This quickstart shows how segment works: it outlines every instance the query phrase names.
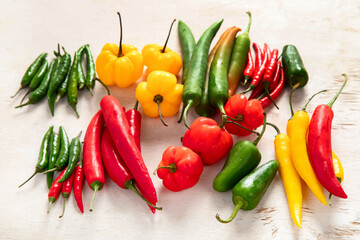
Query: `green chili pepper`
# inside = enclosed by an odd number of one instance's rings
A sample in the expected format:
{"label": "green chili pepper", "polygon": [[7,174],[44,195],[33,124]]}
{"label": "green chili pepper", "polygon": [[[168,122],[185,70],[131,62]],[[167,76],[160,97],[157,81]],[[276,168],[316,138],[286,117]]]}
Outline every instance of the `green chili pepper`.
{"label": "green chili pepper", "polygon": [[47,72],[46,73],[39,87],[37,88],[30,94],[29,99],[26,103],[20,105],[15,107],[15,108],[19,108],[30,104],[35,104],[37,103],[44,98],[48,90],[49,85],[51,77],[55,69],[59,63],[59,58],[55,59],[51,62]]}
{"label": "green chili pepper", "polygon": [[51,135],[53,130],[53,126],[51,126],[47,131],[44,136],[42,140],[42,143],[40,149],[38,160],[38,162],[35,168],[35,172],[23,183],[19,186],[19,188],[29,181],[29,180],[37,174],[43,172],[48,167],[49,151],[49,144]]}
{"label": "green chili pepper", "polygon": [[225,164],[223,168],[220,172],[215,178],[213,184],[213,189],[219,192],[224,192],[229,190],[233,188],[237,183],[254,169],[257,167],[261,160],[261,154],[256,146],[260,140],[264,133],[266,128],[266,114],[264,114],[264,121],[262,130],[259,136],[253,142],[246,140],[237,142],[232,148],[226,160]]}
{"label": "green chili pepper", "polygon": [[81,149],[81,143],[79,139],[81,132],[80,132],[78,136],[72,139],[69,150],[69,160],[67,168],[63,176],[58,182],[61,183],[67,180],[71,175],[74,171],[80,159]]}
{"label": "green chili pepper", "polygon": [[73,109],[75,112],[77,117],[79,118],[79,115],[77,111],[76,107],[78,100],[78,79],[79,81],[78,68],[81,67],[78,63],[79,57],[80,52],[75,52],[73,64],[72,64],[69,76],[69,80],[67,88],[67,99],[69,104]]}
{"label": "green chili pepper", "polygon": [[223,116],[223,122],[227,121],[225,117],[224,103],[228,100],[229,96],[229,91],[227,79],[228,74],[228,70],[232,51],[235,40],[235,36],[239,29],[240,28],[236,28],[227,35],[226,39],[220,43],[217,49],[212,62],[210,66],[209,75],[209,98],[210,104],[214,107],[218,108]]}
{"label": "green chili pepper", "polygon": [[69,75],[67,75],[65,79],[60,86],[57,91],[57,96],[55,102],[56,103],[64,96],[67,90],[67,87]]}
{"label": "green chili pepper", "polygon": [[54,116],[54,110],[56,94],[57,89],[61,86],[62,83],[65,79],[70,67],[71,62],[71,58],[70,54],[67,53],[63,47],[64,52],[65,52],[63,56],[61,56],[59,66],[55,69],[54,76],[55,77],[51,77],[47,94],[47,96],[49,104],[49,108],[52,116]]}
{"label": "green chili pepper", "polygon": [[77,70],[78,80],[77,85],[79,90],[83,89],[85,86],[85,75],[82,67],[82,63],[81,58],[82,60],[82,54],[85,47],[85,45],[84,45],[77,50],[78,54],[77,63]]}
{"label": "green chili pepper", "polygon": [[[50,138],[49,151],[50,153],[49,158],[48,169],[50,169],[54,168],[56,162],[57,156],[58,158],[60,147],[60,139],[59,135],[55,132],[53,131]],[[53,182],[53,178],[54,172],[49,172],[45,175],[47,175],[47,185],[49,189],[50,189]]]}
{"label": "green chili pepper", "polygon": [[244,70],[247,62],[248,54],[250,47],[250,43],[249,32],[251,25],[251,13],[249,12],[245,12],[248,14],[249,18],[248,26],[244,32],[236,38],[230,61],[229,68],[228,76],[229,94],[231,96],[235,94],[239,81],[242,79]]}
{"label": "green chili pepper", "polygon": [[239,183],[236,184],[232,191],[232,199],[235,206],[233,212],[230,217],[226,220],[221,219],[218,214],[216,216],[217,220],[223,223],[228,223],[232,221],[235,217],[239,209],[250,210],[254,209],[258,204],[262,198],[275,176],[279,167],[279,163],[275,160],[272,160],[255,169],[248,175],[242,179]]}
{"label": "green chili pepper", "polygon": [[47,53],[41,53],[28,68],[24,75],[22,79],[20,88],[17,91],[13,96],[11,96],[12,98],[16,96],[20,90],[25,88],[29,86],[30,83],[36,74],[43,63],[47,56]]}
{"label": "green chili pepper", "polygon": [[209,98],[209,93],[208,95],[209,89],[209,80],[208,75],[205,80],[204,87],[201,100],[200,102],[195,108],[196,113],[201,116],[206,117],[210,117],[216,113],[216,109],[212,106],[210,105]]}
{"label": "green chili pepper", "polygon": [[297,49],[294,45],[287,45],[283,47],[282,58],[282,63],[286,80],[289,85],[292,89],[297,89],[295,88],[303,87],[307,84],[308,80],[308,74],[306,69],[305,68],[301,58]]}
{"label": "green chili pepper", "polygon": [[46,74],[48,70],[48,63],[45,59],[35,75],[31,81],[29,85],[29,89],[28,91],[23,97],[20,102],[21,103],[22,103],[26,96],[32,91],[33,91],[41,84],[42,80]]}
{"label": "green chili pepper", "polygon": [[[196,106],[200,103],[204,85],[207,69],[208,55],[210,46],[213,39],[221,25],[224,19],[221,19],[210,26],[202,35],[196,45],[191,58],[191,62],[189,68],[186,81],[184,87],[182,98],[184,105],[183,113],[185,126],[189,128],[188,124],[186,119],[188,110],[193,106]],[[181,121],[181,117],[179,121]]]}
{"label": "green chili pepper", "polygon": [[195,48],[196,42],[194,37],[191,31],[187,25],[179,19],[178,26],[178,30],[179,36],[182,52],[183,66],[182,79],[182,83],[183,85],[186,81],[188,70],[190,66],[191,58],[193,52]]}
{"label": "green chili pepper", "polygon": [[86,58],[87,66],[87,72],[85,82],[86,89],[87,88],[90,92],[92,96],[93,94],[92,92],[95,85],[96,73],[96,71],[94,59],[92,53],[91,53],[89,45],[85,45],[85,50],[84,48]]}

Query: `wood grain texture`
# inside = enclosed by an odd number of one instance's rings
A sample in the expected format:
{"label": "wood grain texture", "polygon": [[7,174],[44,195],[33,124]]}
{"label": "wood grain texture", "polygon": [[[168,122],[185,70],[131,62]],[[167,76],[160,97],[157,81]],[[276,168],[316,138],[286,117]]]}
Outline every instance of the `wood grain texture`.
{"label": "wood grain texture", "polygon": [[[359,159],[360,125],[360,4],[358,0],[312,1],[281,0],[277,1],[199,0],[195,1],[185,0],[164,1],[160,0],[128,1],[107,0],[53,1],[30,0],[26,1],[2,0],[0,10],[0,95],[1,135],[0,183],[2,187],[0,198],[0,239],[9,239],[207,239],[360,239],[360,163]],[[345,200],[334,198],[332,207],[322,205],[304,185],[303,228],[299,230],[292,222],[281,180],[278,174],[257,208],[252,211],[241,211],[231,224],[221,224],[215,220],[216,212],[226,217],[232,210],[231,192],[219,193],[213,191],[211,185],[224,162],[205,168],[198,184],[193,188],[177,193],[167,191],[156,176],[151,176],[158,192],[159,204],[165,209],[153,215],[145,204],[133,193],[120,189],[107,177],[105,187],[97,194],[92,214],[87,211],[82,215],[78,210],[72,195],[68,201],[65,216],[59,220],[63,201],[56,202],[52,208],[50,214],[46,214],[47,200],[46,179],[39,175],[20,189],[16,189],[33,171],[42,137],[50,125],[64,126],[70,137],[76,136],[80,130],[85,131],[90,119],[99,110],[99,101],[106,92],[97,84],[92,98],[87,91],[80,93],[78,108],[81,118],[77,119],[64,99],[56,107],[54,119],[50,115],[46,101],[21,109],[14,109],[21,98],[9,98],[17,89],[23,74],[27,67],[40,52],[52,53],[59,42],[71,53],[87,42],[96,58],[103,45],[108,42],[118,43],[118,22],[116,11],[121,11],[123,20],[123,42],[136,46],[140,51],[148,43],[163,44],[172,18],[181,19],[189,26],[197,40],[208,26],[220,18],[225,19],[218,33],[233,25],[245,28],[248,20],[245,11],[252,11],[253,21],[250,33],[251,40],[260,44],[268,43],[271,48],[281,48],[290,42],[298,47],[310,77],[308,85],[294,94],[294,108],[299,109],[310,95],[324,88],[330,90],[315,98],[307,108],[310,115],[318,104],[327,103],[339,88],[343,80],[342,73],[348,73],[349,82],[333,107],[334,113],[332,139],[333,149],[343,163],[345,174],[343,186],[349,198]],[[176,124],[177,116],[165,119],[170,127],[164,127],[158,119],[149,119],[144,116],[141,136],[143,157],[151,173],[161,160],[162,152],[170,145],[181,145],[180,140],[186,129],[183,124]],[[281,110],[268,107],[268,118],[284,132],[290,113],[288,102],[289,89],[287,87],[277,102]],[[273,143],[275,132],[269,128],[258,146],[262,154],[262,163],[275,158]],[[112,94],[118,98],[123,106],[131,108],[135,100],[135,85],[125,89],[111,88]],[[181,50],[176,30],[169,39],[168,47],[180,54]],[[88,210],[92,191],[84,184],[84,209]],[[197,117],[194,111],[190,111],[189,122]],[[214,42],[220,37],[217,33]],[[245,139],[255,139],[251,136]]]}

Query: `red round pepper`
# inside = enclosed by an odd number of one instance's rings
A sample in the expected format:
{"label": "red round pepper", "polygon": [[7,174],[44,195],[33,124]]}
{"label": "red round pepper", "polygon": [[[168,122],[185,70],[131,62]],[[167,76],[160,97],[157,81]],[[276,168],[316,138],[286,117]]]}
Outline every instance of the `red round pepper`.
{"label": "red round pepper", "polygon": [[233,139],[231,135],[223,129],[218,126],[216,121],[212,119],[203,117],[198,117],[192,124],[189,130],[186,131],[182,141],[183,145],[191,149],[195,152],[199,154],[202,160],[205,165],[210,165],[215,163],[219,161],[226,156],[229,152],[233,144]]}
{"label": "red round pepper", "polygon": [[94,194],[90,206],[90,211],[92,211],[92,204],[96,195],[97,191],[101,190],[105,182],[105,176],[101,156],[100,145],[101,135],[104,125],[104,120],[102,112],[98,111],[94,116],[89,124],[84,138],[83,151],[83,164],[85,177],[90,187],[94,192]]}
{"label": "red round pepper", "polygon": [[161,162],[160,162],[156,171],[159,178],[163,180],[164,187],[171,191],[177,192],[183,190],[193,187],[198,181],[203,171],[203,164],[201,159],[198,154],[197,154],[190,149],[186,147],[182,146],[183,147],[170,146],[164,151]]}
{"label": "red round pepper", "polygon": [[136,144],[134,137],[130,134],[130,129],[125,113],[122,108],[118,100],[112,96],[108,95],[103,97],[100,103],[101,108],[104,119],[116,147],[120,155],[128,168],[133,175],[137,184],[142,191],[142,193],[147,200],[155,205],[157,204],[157,198],[156,191],[140,151]]}
{"label": "red round pepper", "polygon": [[[231,97],[230,97],[225,106],[225,112],[228,117],[233,118],[229,121],[234,121],[232,119],[236,119],[235,123],[236,122],[249,129],[253,130],[258,127],[261,126],[264,120],[263,109],[258,99],[253,99],[248,101],[245,95],[241,94],[237,94]],[[226,123],[225,128],[229,133],[240,136],[246,136],[252,133],[236,125],[231,123]]]}
{"label": "red round pepper", "polygon": [[84,214],[82,195],[82,190],[84,182],[84,174],[82,160],[80,160],[80,161],[76,168],[74,172],[74,187],[73,185],[74,192],[74,196],[78,207],[82,214],[83,212]]}
{"label": "red round pepper", "polygon": [[55,180],[52,185],[50,189],[49,190],[48,195],[49,205],[47,211],[48,214],[50,209],[52,203],[56,201],[60,194],[63,183],[61,183],[57,182],[61,179],[65,172],[67,168],[65,168],[59,175]]}
{"label": "red round pepper", "polygon": [[65,211],[65,207],[66,199],[70,196],[73,184],[75,174],[73,173],[72,173],[69,178],[64,181],[62,187],[62,196],[64,200],[63,205],[63,209],[62,213],[59,217],[59,218],[63,217]]}

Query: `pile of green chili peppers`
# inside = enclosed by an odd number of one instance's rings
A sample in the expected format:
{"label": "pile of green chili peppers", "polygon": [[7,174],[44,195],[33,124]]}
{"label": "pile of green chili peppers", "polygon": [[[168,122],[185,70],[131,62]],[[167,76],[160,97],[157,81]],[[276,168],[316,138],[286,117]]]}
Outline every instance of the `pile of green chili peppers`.
{"label": "pile of green chili peppers", "polygon": [[[20,89],[11,97],[15,97],[20,90],[28,88],[28,91],[21,100],[20,104],[14,108],[20,108],[24,106],[37,103],[47,96],[50,112],[53,117],[54,114],[55,103],[59,101],[62,97],[66,95],[69,104],[74,111],[77,117],[79,117],[76,107],[78,100],[78,90],[84,89],[85,86],[91,94],[95,85],[96,75],[94,60],[88,44],[86,44],[79,48],[74,54],[73,60],[71,63],[71,56],[62,46],[63,54],[61,54],[60,46],[58,43],[58,49],[54,52],[55,58],[48,64],[46,58],[48,54],[44,53],[40,54],[28,68],[22,79]],[[86,57],[86,77],[84,73],[82,63],[82,56],[84,53]],[[26,103],[22,103],[25,98],[29,94],[30,94]]]}
{"label": "pile of green chili peppers", "polygon": [[70,141],[67,134],[65,130],[62,126],[59,127],[59,131],[57,134],[54,130],[54,126],[50,126],[43,138],[39,153],[38,162],[35,167],[34,173],[23,183],[19,187],[19,188],[25,184],[37,174],[40,173],[46,174],[47,183],[48,189],[52,186],[54,178],[54,171],[61,171],[66,168],[66,170],[63,176],[58,182],[63,182],[71,176],[75,169],[81,158],[81,143],[79,138],[81,133]]}

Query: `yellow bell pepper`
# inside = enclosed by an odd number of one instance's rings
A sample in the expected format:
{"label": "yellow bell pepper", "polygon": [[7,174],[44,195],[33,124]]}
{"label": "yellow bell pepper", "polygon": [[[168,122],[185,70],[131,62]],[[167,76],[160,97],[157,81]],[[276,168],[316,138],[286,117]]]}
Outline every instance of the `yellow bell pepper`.
{"label": "yellow bell pepper", "polygon": [[325,205],[327,205],[326,198],[324,194],[322,186],[317,179],[315,174],[310,163],[307,151],[307,135],[310,119],[309,114],[305,111],[297,111],[293,116],[287,123],[287,134],[290,139],[291,157],[293,161],[295,167],[297,171],[301,177],[305,182],[310,189],[319,200]]}
{"label": "yellow bell pepper", "polygon": [[141,77],[143,70],[144,64],[142,55],[138,52],[137,48],[131,45],[127,44],[122,44],[122,53],[119,54],[119,46],[115,44],[106,43],[101,52],[98,56],[96,60],[96,70],[99,77],[104,84],[110,86],[116,85],[122,88],[128,87]]}
{"label": "yellow bell pepper", "polygon": [[175,21],[175,19],[172,23],[164,46],[161,46],[157,44],[149,44],[145,46],[142,50],[142,54],[144,59],[144,63],[147,68],[146,72],[149,73],[156,70],[160,70],[168,72],[173,74],[178,75],[182,66],[182,60],[179,54],[166,47],[168,40],[170,35],[171,29]]}
{"label": "yellow bell pepper", "polygon": [[156,117],[160,116],[160,118],[164,125],[166,125],[161,117],[167,117],[175,115],[179,110],[182,100],[183,84],[177,84],[177,80],[176,76],[170,73],[163,71],[152,71],[148,76],[146,82],[142,82],[138,84],[135,95],[137,100],[139,101],[146,116],[151,117]]}
{"label": "yellow bell pepper", "polygon": [[[333,167],[334,165],[335,174],[339,182],[342,183],[342,182],[344,178],[344,173],[342,165],[339,159],[335,153],[333,152],[332,151]],[[332,194],[329,194],[329,204],[331,207],[331,198]]]}

